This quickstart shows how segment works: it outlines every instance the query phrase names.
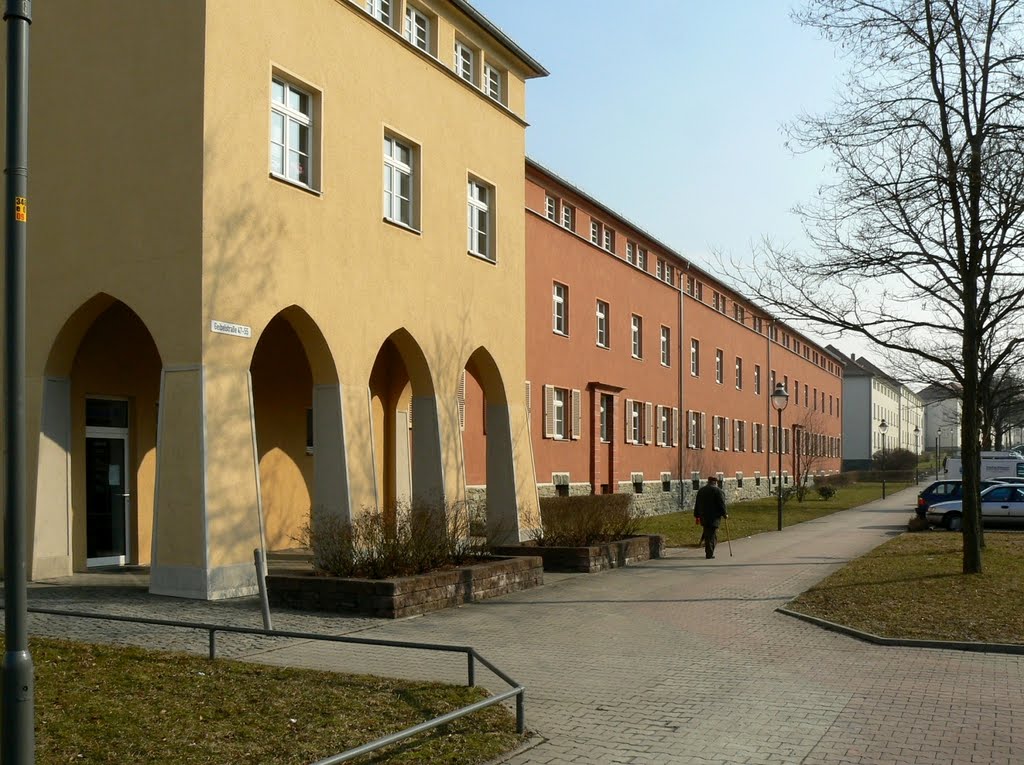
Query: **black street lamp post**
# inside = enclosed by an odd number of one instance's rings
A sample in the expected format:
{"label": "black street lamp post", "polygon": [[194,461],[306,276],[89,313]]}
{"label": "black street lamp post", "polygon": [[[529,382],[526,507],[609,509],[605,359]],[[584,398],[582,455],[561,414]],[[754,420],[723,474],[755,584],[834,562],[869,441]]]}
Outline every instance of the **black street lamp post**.
{"label": "black street lamp post", "polygon": [[882,438],[882,458],[881,462],[882,482],[882,499],[886,499],[886,475],[885,471],[886,465],[886,434],[888,429],[888,425],[884,417],[879,424],[879,428]]}
{"label": "black street lamp post", "polygon": [[771,402],[778,414],[777,442],[778,462],[777,480],[778,484],[777,500],[778,532],[783,530],[783,500],[782,477],[782,456],[783,446],[782,413],[788,404],[789,396],[783,384],[778,382],[771,396]]}
{"label": "black street lamp post", "polygon": [[937,481],[939,478],[939,453],[941,432],[941,428],[936,428],[935,465],[935,477]]}

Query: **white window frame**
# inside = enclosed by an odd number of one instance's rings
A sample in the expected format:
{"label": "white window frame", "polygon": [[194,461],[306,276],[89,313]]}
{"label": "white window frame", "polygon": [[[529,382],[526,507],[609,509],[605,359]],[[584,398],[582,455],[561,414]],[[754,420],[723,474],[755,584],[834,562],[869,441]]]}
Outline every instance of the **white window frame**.
{"label": "white window frame", "polygon": [[455,59],[455,71],[458,76],[464,80],[474,85],[476,84],[476,51],[463,42],[456,40],[454,45]]}
{"label": "white window frame", "polygon": [[735,386],[737,390],[743,390],[743,362],[741,357],[737,356],[735,360]]}
{"label": "white window frame", "polygon": [[724,351],[720,349],[716,349],[716,368],[715,375],[716,383],[723,384],[724,380]]}
{"label": "white window frame", "polygon": [[561,225],[565,228],[571,231],[575,231],[575,209],[574,207],[563,202],[562,207],[562,216]]}
{"label": "white window frame", "polygon": [[492,262],[496,262],[494,242],[494,216],[492,208],[495,197],[494,187],[470,176],[467,183],[467,213],[468,253]]}
{"label": "white window frame", "polygon": [[554,281],[553,286],[552,298],[553,322],[552,327],[554,333],[564,336],[568,336],[569,326],[569,317],[568,313],[569,307],[569,289],[567,285]]}
{"label": "white window frame", "polygon": [[633,359],[643,359],[642,317],[633,313],[631,316],[631,350]]}
{"label": "white window frame", "polygon": [[614,242],[615,232],[611,229],[607,227],[604,227],[602,248],[609,252],[614,252]]}
{"label": "white window frame", "polygon": [[[314,117],[316,98],[314,92],[297,85],[287,78],[275,75],[272,78],[270,128],[270,173],[275,176],[304,187],[314,189],[316,181],[315,155],[314,151],[315,125]],[[303,152],[296,146],[291,146],[291,125],[297,126],[300,135],[305,134],[308,151]],[[290,103],[292,93],[306,100],[307,111],[293,107]],[[295,174],[291,173],[289,157],[292,153],[300,157],[299,172]],[[275,115],[281,119],[281,136],[274,136],[274,119]],[[275,146],[280,147],[280,166],[276,168],[273,150]],[[281,88],[282,100],[275,99],[275,89]],[[303,177],[301,157],[305,159],[305,180]]]}
{"label": "white window frame", "polygon": [[[383,185],[384,201],[384,217],[388,220],[410,228],[416,228],[416,146],[396,136],[386,133],[384,137],[384,181]],[[400,190],[402,178],[408,179],[408,212],[407,219],[401,215],[403,197]],[[401,159],[399,150],[405,150],[409,156],[408,163]]]}
{"label": "white window frame", "polygon": [[601,393],[599,400],[600,411],[599,430],[599,438],[602,443],[606,443],[610,442],[611,436],[610,430],[611,422],[613,397],[609,394]]}
{"label": "white window frame", "polygon": [[569,394],[567,389],[555,387],[553,390],[552,407],[552,438],[558,440],[562,440],[566,439],[566,433],[568,401]]}
{"label": "white window frame", "polygon": [[609,316],[610,308],[607,302],[598,299],[596,302],[596,346],[607,349],[609,346]]}
{"label": "white window frame", "polygon": [[663,279],[664,268],[665,264],[663,259],[658,258],[656,264],[656,277],[659,281]]}
{"label": "white window frame", "polygon": [[431,19],[411,4],[406,4],[405,17],[404,38],[415,47],[431,55]]}
{"label": "white window frame", "polygon": [[667,447],[672,445],[671,420],[669,407],[660,405],[657,407],[658,413],[658,424],[659,432],[658,445]]}
{"label": "white window frame", "polygon": [[484,84],[486,94],[492,99],[503,104],[504,90],[502,81],[503,75],[503,71],[489,64],[485,63],[484,70]]}
{"label": "white window frame", "polygon": [[595,220],[591,220],[591,228],[590,239],[593,244],[600,246],[601,238],[602,224]]}
{"label": "white window frame", "polygon": [[761,367],[759,364],[755,364],[754,369],[754,391],[755,395],[761,395]]}
{"label": "white window frame", "polygon": [[366,0],[365,5],[365,10],[375,19],[388,26],[392,26],[392,0]]}
{"label": "white window frame", "polygon": [[661,354],[661,362],[662,366],[669,367],[671,366],[671,332],[669,327],[663,326],[661,328],[661,346],[660,350]]}
{"label": "white window frame", "polygon": [[691,376],[698,377],[700,373],[699,356],[699,348],[700,344],[699,340],[695,338],[691,338],[690,355],[690,370]]}
{"label": "white window frame", "polygon": [[647,270],[647,262],[648,254],[646,249],[638,246],[636,249],[636,266],[640,269],[646,272]]}
{"label": "white window frame", "polygon": [[626,259],[629,264],[635,265],[635,249],[636,245],[631,241],[627,241],[626,246]]}
{"label": "white window frame", "polygon": [[641,444],[643,437],[643,411],[644,403],[641,401],[630,401],[630,443],[635,444]]}
{"label": "white window frame", "polygon": [[549,194],[545,194],[545,213],[548,220],[552,221],[556,221],[557,215],[557,206],[558,204],[557,199]]}

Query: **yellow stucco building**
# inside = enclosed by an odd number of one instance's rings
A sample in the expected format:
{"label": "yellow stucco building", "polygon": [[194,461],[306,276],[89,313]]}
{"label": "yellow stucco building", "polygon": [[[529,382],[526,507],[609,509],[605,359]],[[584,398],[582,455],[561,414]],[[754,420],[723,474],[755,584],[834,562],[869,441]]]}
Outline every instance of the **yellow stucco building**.
{"label": "yellow stucco building", "polygon": [[458,393],[466,372],[486,391],[487,522],[496,541],[516,539],[537,502],[525,399],[524,193],[525,81],[547,72],[463,0],[96,0],[48,0],[35,6],[31,54],[27,390],[29,477],[29,577],[39,580],[106,565],[150,564],[153,593],[216,599],[255,592],[254,548],[291,548],[315,511],[349,516],[404,499],[433,502],[461,499],[466,489]]}

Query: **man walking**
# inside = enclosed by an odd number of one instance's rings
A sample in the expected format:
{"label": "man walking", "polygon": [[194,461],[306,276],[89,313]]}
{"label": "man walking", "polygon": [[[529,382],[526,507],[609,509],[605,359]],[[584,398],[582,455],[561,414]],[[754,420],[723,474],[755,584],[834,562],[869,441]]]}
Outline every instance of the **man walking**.
{"label": "man walking", "polygon": [[707,559],[713,559],[717,542],[717,531],[723,517],[727,517],[725,494],[718,485],[717,477],[709,476],[705,486],[699,489],[695,499],[694,514],[700,521],[703,528],[702,540],[703,540]]}

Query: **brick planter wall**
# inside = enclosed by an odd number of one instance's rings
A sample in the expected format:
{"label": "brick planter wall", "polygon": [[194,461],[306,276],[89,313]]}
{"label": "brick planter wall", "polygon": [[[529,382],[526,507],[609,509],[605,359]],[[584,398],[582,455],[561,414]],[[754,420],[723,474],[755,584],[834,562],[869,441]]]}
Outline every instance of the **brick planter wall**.
{"label": "brick planter wall", "polygon": [[272,573],[266,577],[270,606],[304,610],[362,614],[387,618],[400,618],[503,595],[543,584],[543,564],[540,556],[503,558],[416,576],[377,580],[323,576],[307,571]]}
{"label": "brick planter wall", "polygon": [[577,547],[553,547],[539,546],[534,542],[525,542],[520,545],[494,548],[493,552],[498,555],[540,556],[543,560],[544,570],[555,572],[573,572],[590,573],[619,567],[653,558],[660,558],[664,547],[664,537],[660,535],[646,535],[600,545]]}

